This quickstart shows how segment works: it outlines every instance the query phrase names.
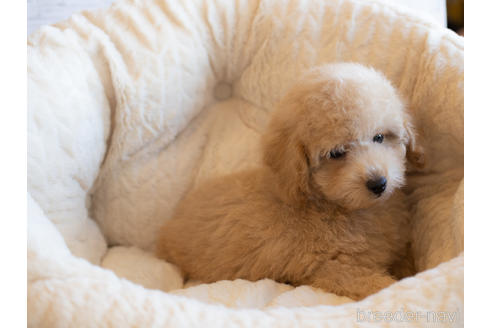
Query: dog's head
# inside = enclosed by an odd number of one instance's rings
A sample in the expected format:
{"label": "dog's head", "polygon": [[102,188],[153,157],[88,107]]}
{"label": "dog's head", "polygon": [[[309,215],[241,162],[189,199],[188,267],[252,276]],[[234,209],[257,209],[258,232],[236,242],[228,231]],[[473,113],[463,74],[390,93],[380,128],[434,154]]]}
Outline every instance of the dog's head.
{"label": "dog's head", "polygon": [[390,83],[381,73],[358,64],[341,63],[322,66],[308,72],[287,94],[277,106],[264,137],[264,161],[276,175],[279,188],[279,196],[291,203],[304,202],[316,198],[320,198],[351,210],[364,208],[388,198],[393,191],[404,184],[405,157],[422,165],[422,157],[417,146],[411,121],[402,101]]}

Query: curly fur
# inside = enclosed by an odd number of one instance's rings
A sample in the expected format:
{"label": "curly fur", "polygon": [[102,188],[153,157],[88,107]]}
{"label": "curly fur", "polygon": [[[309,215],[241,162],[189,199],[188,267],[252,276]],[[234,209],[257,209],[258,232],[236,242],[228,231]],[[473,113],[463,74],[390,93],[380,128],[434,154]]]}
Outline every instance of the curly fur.
{"label": "curly fur", "polygon": [[[320,66],[306,73],[278,104],[263,138],[264,167],[231,175],[208,181],[186,195],[178,205],[173,218],[164,223],[159,235],[157,250],[158,256],[178,265],[187,277],[205,282],[241,278],[253,281],[268,278],[297,285],[306,284],[355,299],[361,299],[391,284],[398,278],[413,273],[408,256],[409,217],[402,193],[398,190],[404,183],[406,157],[417,165],[423,165],[423,159],[417,146],[410,118],[397,92],[383,75],[372,69],[351,62]],[[367,188],[366,181],[377,176],[384,176],[387,180],[386,190],[378,197]],[[339,159],[329,155],[332,150],[346,151]],[[385,136],[382,143],[374,142],[373,137],[380,132]]]}

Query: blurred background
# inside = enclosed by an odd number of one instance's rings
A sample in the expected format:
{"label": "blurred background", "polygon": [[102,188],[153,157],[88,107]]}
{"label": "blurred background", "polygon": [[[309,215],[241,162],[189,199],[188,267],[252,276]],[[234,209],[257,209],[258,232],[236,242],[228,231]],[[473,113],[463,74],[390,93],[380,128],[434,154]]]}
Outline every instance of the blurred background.
{"label": "blurred background", "polygon": [[73,14],[85,10],[101,9],[109,7],[111,3],[116,0],[27,0],[27,31],[28,35],[37,30],[40,26],[54,23],[68,18]]}
{"label": "blurred background", "polygon": [[[27,0],[27,31],[28,35],[43,25],[54,23],[65,19],[69,17],[74,13],[84,10],[91,10],[109,7],[114,0]],[[440,24],[446,26],[464,36],[464,0],[389,0],[389,1],[407,6],[438,22]],[[169,1],[180,1],[178,0],[166,0]]]}

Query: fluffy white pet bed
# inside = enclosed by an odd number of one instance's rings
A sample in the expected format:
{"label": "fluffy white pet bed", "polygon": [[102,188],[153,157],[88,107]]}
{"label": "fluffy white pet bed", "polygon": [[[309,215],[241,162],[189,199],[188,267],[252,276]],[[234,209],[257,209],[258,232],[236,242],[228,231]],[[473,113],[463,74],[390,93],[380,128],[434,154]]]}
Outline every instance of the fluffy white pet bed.
{"label": "fluffy white pet bed", "polygon": [[[455,34],[406,11],[378,1],[226,0],[192,1],[138,0],[120,2],[104,12],[75,15],[69,21],[41,29],[28,39],[28,325],[37,327],[148,326],[239,326],[243,327],[282,326],[348,326],[370,321],[388,324],[404,320],[419,325],[439,322],[452,326],[463,322],[463,40]],[[306,286],[295,288],[270,281],[224,281],[206,285],[195,282],[185,286],[177,269],[151,255],[158,227],[169,218],[176,203],[189,188],[205,179],[259,164],[258,139],[273,106],[299,72],[314,65],[334,61],[358,61],[382,70],[404,94],[421,130],[422,142],[427,152],[427,169],[410,174],[408,187],[414,222],[413,239],[419,273],[357,303]],[[374,315],[377,311],[393,315],[384,317]]]}

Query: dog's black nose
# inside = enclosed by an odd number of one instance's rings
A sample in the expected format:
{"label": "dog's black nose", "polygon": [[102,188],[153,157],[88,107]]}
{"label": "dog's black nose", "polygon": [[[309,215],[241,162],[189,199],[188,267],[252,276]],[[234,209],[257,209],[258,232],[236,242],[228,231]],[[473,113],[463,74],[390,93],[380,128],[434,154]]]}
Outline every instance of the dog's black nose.
{"label": "dog's black nose", "polygon": [[386,187],[387,181],[385,177],[377,177],[379,178],[372,179],[367,181],[366,185],[369,190],[378,196],[379,196],[385,191]]}

